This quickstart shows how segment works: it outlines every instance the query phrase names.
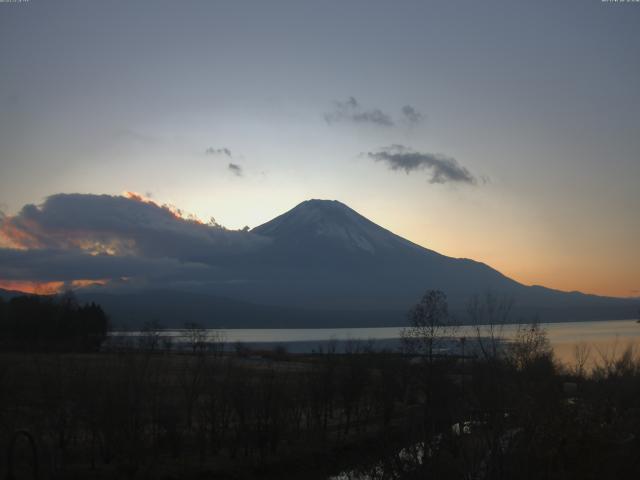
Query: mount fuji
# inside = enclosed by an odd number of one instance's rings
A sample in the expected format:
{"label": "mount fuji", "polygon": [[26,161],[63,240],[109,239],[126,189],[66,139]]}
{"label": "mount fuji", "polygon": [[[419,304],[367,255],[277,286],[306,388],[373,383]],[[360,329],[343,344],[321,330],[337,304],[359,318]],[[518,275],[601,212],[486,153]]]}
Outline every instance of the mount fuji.
{"label": "mount fuji", "polygon": [[272,220],[249,231],[246,235],[260,240],[261,248],[222,256],[217,259],[216,270],[222,280],[213,284],[176,289],[150,290],[120,293],[85,292],[82,297],[102,303],[118,323],[138,323],[150,317],[170,326],[193,320],[211,326],[242,327],[372,326],[397,325],[406,322],[406,312],[427,289],[439,289],[447,294],[451,311],[464,322],[465,304],[475,295],[482,295],[488,292],[514,299],[513,320],[536,317],[541,321],[560,321],[633,318],[636,303],[630,300],[554,290],[538,286],[526,286],[509,278],[487,265],[470,259],[449,257],[415,244],[377,225],[342,203],[328,200],[308,200]]}

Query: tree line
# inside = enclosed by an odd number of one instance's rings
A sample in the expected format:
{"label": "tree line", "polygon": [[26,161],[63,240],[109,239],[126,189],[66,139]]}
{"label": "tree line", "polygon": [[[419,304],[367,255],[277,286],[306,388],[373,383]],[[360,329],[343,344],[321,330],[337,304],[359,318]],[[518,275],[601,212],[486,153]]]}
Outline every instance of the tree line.
{"label": "tree line", "polygon": [[58,296],[44,296],[28,295],[13,297],[7,301],[0,297],[0,348],[7,350],[38,351],[97,351],[108,335],[109,320],[102,308],[94,303],[80,305],[71,292]]}

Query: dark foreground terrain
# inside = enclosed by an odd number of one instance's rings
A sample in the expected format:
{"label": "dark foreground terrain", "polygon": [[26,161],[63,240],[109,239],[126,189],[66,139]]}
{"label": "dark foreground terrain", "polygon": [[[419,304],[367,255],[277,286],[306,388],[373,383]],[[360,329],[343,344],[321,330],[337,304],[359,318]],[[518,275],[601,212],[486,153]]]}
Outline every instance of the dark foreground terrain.
{"label": "dark foreground terrain", "polygon": [[[177,347],[152,324],[127,342],[114,344],[107,341],[107,317],[98,305],[78,305],[71,295],[59,298],[19,297],[2,306],[0,321],[0,479],[213,479],[286,478],[393,479],[433,478],[440,479],[575,479],[640,478],[640,357],[630,348],[618,355],[592,353],[585,344],[577,348],[571,368],[556,363],[544,332],[535,324],[523,326],[509,343],[502,341],[500,323],[507,317],[509,304],[491,297],[470,306],[471,317],[477,319],[477,336],[459,339],[448,317],[446,298],[440,291],[428,291],[409,313],[410,326],[405,330],[401,349],[382,351],[365,342],[350,342],[339,352],[332,343],[311,354],[290,354],[283,348],[255,352],[242,345],[225,345],[223,338],[192,324],[185,325],[186,342]],[[452,341],[460,347],[453,356]]]}
{"label": "dark foreground terrain", "polygon": [[579,363],[570,371],[555,365],[542,333],[534,328],[522,335],[508,351],[494,356],[490,347],[465,358],[442,358],[435,355],[375,352],[355,342],[346,354],[329,351],[294,356],[282,351],[221,353],[219,342],[193,346],[189,353],[166,352],[152,337],[144,350],[101,353],[7,353],[0,355],[0,478],[288,478],[326,478],[343,471],[344,478],[577,478],[636,478],[640,471],[640,363],[630,350],[618,358],[603,359],[588,377]]}

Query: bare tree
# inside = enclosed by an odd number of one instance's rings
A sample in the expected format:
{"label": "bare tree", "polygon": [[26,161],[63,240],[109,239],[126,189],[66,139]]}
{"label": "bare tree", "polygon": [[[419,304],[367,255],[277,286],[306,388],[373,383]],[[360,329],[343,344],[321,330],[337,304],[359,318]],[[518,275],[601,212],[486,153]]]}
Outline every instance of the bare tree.
{"label": "bare tree", "polygon": [[456,327],[449,316],[446,295],[440,290],[428,290],[417,304],[410,310],[409,315],[410,326],[404,329],[401,333],[402,339],[409,352],[423,355],[431,363],[437,350],[455,333]]}
{"label": "bare tree", "polygon": [[634,376],[640,369],[640,357],[637,349],[633,344],[629,344],[618,354],[620,346],[618,336],[610,348],[606,347],[603,349],[595,348],[599,356],[599,360],[593,363],[595,364],[593,372],[596,377],[601,378],[612,378],[628,376]]}
{"label": "bare tree", "polygon": [[144,350],[150,352],[155,352],[160,346],[162,326],[158,321],[149,321],[144,324],[142,329],[138,338],[139,347]]}
{"label": "bare tree", "polygon": [[226,336],[223,330],[209,330],[207,334],[205,339],[207,346],[207,350],[216,358],[222,355],[224,352],[226,344]]}
{"label": "bare tree", "polygon": [[448,390],[446,377],[447,359],[436,356],[438,350],[448,342],[451,342],[456,329],[449,316],[446,296],[443,292],[436,290],[427,290],[421,299],[409,312],[410,326],[402,331],[402,340],[408,352],[419,355],[421,362],[412,368],[412,376],[417,387],[419,402],[421,406],[421,438],[422,446],[426,452],[427,445],[438,430],[438,423],[446,417],[441,400],[442,394]]}
{"label": "bare tree", "polygon": [[513,304],[512,298],[505,296],[500,297],[494,293],[488,292],[482,297],[475,296],[470,299],[467,304],[467,312],[475,331],[477,343],[480,351],[486,360],[497,359],[500,353],[500,349],[504,341],[504,337],[503,333],[504,327],[509,321],[509,317]]}
{"label": "bare tree", "polygon": [[552,354],[551,346],[547,337],[546,332],[536,320],[531,323],[519,326],[514,340],[510,346],[510,359],[516,368],[521,369],[526,367],[536,360]]}
{"label": "bare tree", "polygon": [[201,325],[195,322],[188,322],[184,324],[185,336],[187,345],[192,351],[192,353],[202,352],[205,350],[207,342],[207,330]]}
{"label": "bare tree", "polygon": [[573,369],[576,376],[581,377],[585,375],[586,371],[586,367],[588,362],[591,355],[591,346],[583,341],[579,343],[575,344],[573,349],[574,365]]}

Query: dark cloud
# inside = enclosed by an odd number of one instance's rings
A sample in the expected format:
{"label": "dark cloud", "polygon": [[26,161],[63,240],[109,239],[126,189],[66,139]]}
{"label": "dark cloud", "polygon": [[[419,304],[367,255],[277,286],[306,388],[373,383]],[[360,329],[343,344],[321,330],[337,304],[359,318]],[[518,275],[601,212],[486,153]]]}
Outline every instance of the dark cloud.
{"label": "dark cloud", "polygon": [[371,109],[363,109],[357,100],[353,97],[349,97],[346,101],[342,102],[341,101],[335,102],[333,110],[324,115],[325,121],[330,124],[343,121],[348,121],[356,123],[368,123],[388,127],[393,126],[394,122],[391,116],[377,108]]}
{"label": "dark cloud", "polygon": [[257,251],[269,244],[271,240],[245,230],[241,231],[229,230],[212,222],[206,224],[170,205],[160,205],[137,194],[122,196],[71,194],[59,194],[48,197],[42,205],[27,205],[15,216],[0,215],[0,281],[72,282],[77,279],[106,281],[110,284],[124,278],[141,284],[167,285],[188,282],[210,283],[226,281],[228,268],[242,263],[246,253]]}
{"label": "dark cloud", "polygon": [[352,116],[353,120],[357,122],[367,123],[371,123],[383,126],[393,126],[394,123],[391,117],[387,114],[378,109],[373,109],[373,110],[355,113]]}
{"label": "dark cloud", "polygon": [[377,152],[369,152],[365,155],[376,161],[386,163],[391,170],[403,170],[408,174],[414,171],[421,170],[428,170],[431,176],[430,183],[463,183],[475,185],[477,182],[476,178],[464,167],[459,164],[455,158],[450,157],[440,154],[416,152],[401,145],[392,145],[381,149]]}
{"label": "dark cloud", "polygon": [[217,148],[209,147],[205,150],[205,154],[210,155],[225,156],[231,158],[232,158],[232,154],[229,148]]}
{"label": "dark cloud", "polygon": [[35,281],[44,282],[59,281],[68,282],[78,279],[87,279],[94,280],[132,278],[143,276],[147,278],[172,278],[181,277],[197,279],[210,277],[211,267],[205,264],[182,262],[176,259],[164,258],[147,258],[130,255],[121,256],[100,254],[92,255],[76,249],[72,250],[40,249],[25,250],[5,249],[0,248],[0,279],[10,279],[16,281]]}
{"label": "dark cloud", "polygon": [[411,125],[416,125],[422,122],[423,118],[423,115],[413,107],[409,105],[402,106],[402,112],[404,120]]}
{"label": "dark cloud", "polygon": [[159,204],[131,193],[125,196],[71,194],[60,194],[51,196],[41,205],[25,205],[17,215],[0,217],[0,244],[16,248],[69,250],[76,249],[95,254],[106,253],[116,255],[130,255],[174,258],[184,261],[207,261],[215,256],[249,250],[258,246],[264,241],[261,237],[227,229],[214,223],[206,224],[174,207]]}
{"label": "dark cloud", "polygon": [[243,170],[241,166],[237,164],[233,163],[229,163],[228,165],[228,169],[237,176],[242,176],[243,174]]}

